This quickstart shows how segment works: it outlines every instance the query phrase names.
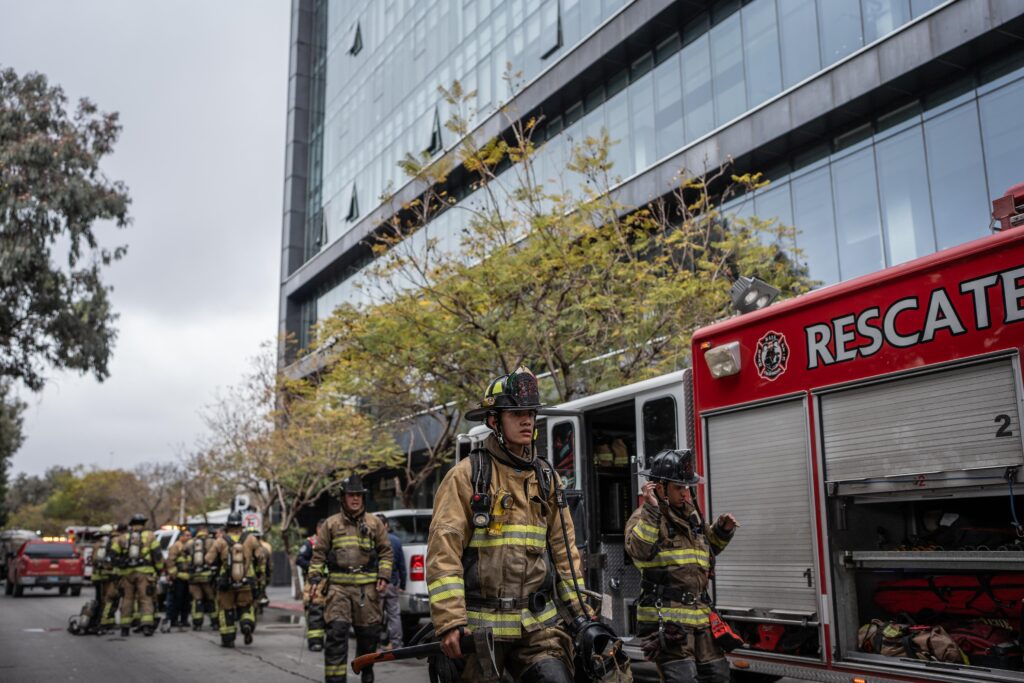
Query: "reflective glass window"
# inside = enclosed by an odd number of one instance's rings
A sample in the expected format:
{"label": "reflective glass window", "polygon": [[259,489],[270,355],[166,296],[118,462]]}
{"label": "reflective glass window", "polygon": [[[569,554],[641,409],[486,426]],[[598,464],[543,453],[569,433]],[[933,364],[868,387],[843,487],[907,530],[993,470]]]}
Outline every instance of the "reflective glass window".
{"label": "reflective glass window", "polygon": [[821,37],[821,53],[822,65],[829,66],[863,46],[863,40],[859,0],[817,0],[818,24]]}
{"label": "reflective glass window", "polygon": [[879,270],[885,266],[883,252],[873,147],[869,147],[835,161],[832,165],[832,180],[840,264],[840,274],[844,280]]}
{"label": "reflective glass window", "polygon": [[927,121],[924,125],[929,177],[938,249],[943,249],[988,234],[987,220],[990,210],[983,161],[976,105],[973,101]]}
{"label": "reflective glass window", "polygon": [[840,281],[829,170],[827,166],[793,180],[791,185],[792,191],[794,222],[798,232],[796,239],[797,246],[802,250],[802,258],[809,266],[810,277],[822,284],[830,284]]}
{"label": "reflective glass window", "polygon": [[788,88],[820,70],[820,59],[818,39],[817,19],[815,3],[808,0],[778,0],[778,12],[781,37],[782,66],[784,87]]}
{"label": "reflective glass window", "polygon": [[721,125],[741,114],[746,108],[746,99],[744,81],[743,51],[740,18],[740,13],[735,13],[712,28],[709,34],[711,47],[712,65],[712,77],[716,115],[715,120],[716,125]]}
{"label": "reflective glass window", "polygon": [[609,153],[609,159],[613,164],[611,172],[612,176],[627,177],[634,172],[629,121],[629,111],[628,92],[623,90],[609,100],[605,105],[608,131],[612,143]]}
{"label": "reflective glass window", "polygon": [[985,156],[988,172],[989,190],[993,198],[1002,196],[1008,188],[1017,183],[1024,182],[1024,137],[1021,133],[1021,120],[1024,115],[1024,79],[983,97],[979,101]]}
{"label": "reflective glass window", "polygon": [[935,243],[922,131],[919,126],[876,143],[876,157],[883,224],[886,236],[888,265],[895,265],[935,251]]}
{"label": "reflective glass window", "polygon": [[648,467],[652,457],[662,450],[677,448],[677,425],[675,400],[669,396],[644,402],[642,409],[642,418],[644,451],[646,463],[643,467]]}
{"label": "reflective glass window", "polygon": [[749,106],[754,106],[769,99],[781,91],[782,85],[778,29],[776,21],[776,8],[774,0],[757,0],[743,8],[741,13],[746,66],[746,81]]}
{"label": "reflective glass window", "polygon": [[936,7],[947,0],[911,0],[911,7],[912,13],[915,18]]}
{"label": "reflective glass window", "polygon": [[702,136],[714,127],[714,114],[711,87],[711,68],[708,36],[705,34],[685,47],[681,54],[681,59],[683,74],[683,99],[686,142],[690,142]]}
{"label": "reflective glass window", "polygon": [[562,481],[566,489],[578,488],[576,480],[575,465],[576,459],[574,437],[574,424],[568,421],[556,424],[552,428],[551,451],[551,462]]}
{"label": "reflective glass window", "polygon": [[655,132],[657,140],[656,149],[656,158],[662,158],[684,146],[682,98],[682,85],[679,53],[677,53],[655,68],[653,75],[653,81],[655,100]]}
{"label": "reflective glass window", "polygon": [[[767,222],[775,221],[775,225],[793,226],[792,207],[789,182],[777,185],[773,183],[767,190],[757,192],[754,199],[754,215],[760,219]],[[774,238],[768,234],[761,234],[761,239],[763,243],[775,242]],[[792,246],[792,242],[787,242],[786,246]]]}
{"label": "reflective glass window", "polygon": [[910,20],[910,9],[909,0],[862,0],[865,40],[866,44],[890,33],[897,28]]}
{"label": "reflective glass window", "polygon": [[630,114],[631,133],[634,160],[633,165],[634,172],[644,170],[653,164],[656,159],[655,144],[655,111],[652,73],[648,74],[629,86]]}

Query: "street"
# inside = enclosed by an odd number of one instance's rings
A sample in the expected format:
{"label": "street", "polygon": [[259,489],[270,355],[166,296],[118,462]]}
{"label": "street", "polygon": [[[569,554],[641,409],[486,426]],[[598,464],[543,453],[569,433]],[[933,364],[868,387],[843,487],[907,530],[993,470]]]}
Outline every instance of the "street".
{"label": "street", "polygon": [[[173,681],[204,681],[257,683],[275,681],[323,681],[323,655],[306,650],[300,614],[284,609],[267,609],[258,624],[254,643],[250,646],[243,645],[240,636],[235,650],[220,648],[218,635],[211,631],[158,633],[149,638],[133,633],[127,640],[118,636],[73,636],[66,629],[68,617],[78,612],[87,598],[88,590],[79,597],[60,597],[53,591],[29,591],[21,598],[0,595],[0,681],[7,683],[51,683],[61,681],[88,683],[114,681],[118,683],[158,683]],[[426,665],[419,661],[387,663],[376,667],[377,680],[389,683],[421,683],[426,680]],[[354,640],[349,642],[350,661],[355,650]]]}

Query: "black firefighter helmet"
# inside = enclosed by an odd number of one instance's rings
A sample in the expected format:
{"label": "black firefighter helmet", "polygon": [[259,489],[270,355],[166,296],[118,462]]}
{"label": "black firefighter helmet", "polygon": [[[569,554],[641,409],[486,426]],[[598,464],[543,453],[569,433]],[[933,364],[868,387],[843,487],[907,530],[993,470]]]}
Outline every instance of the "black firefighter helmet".
{"label": "black firefighter helmet", "polygon": [[366,490],[363,484],[361,476],[357,474],[352,474],[342,480],[342,494],[365,494]]}
{"label": "black firefighter helmet", "polygon": [[695,460],[693,452],[689,449],[669,449],[658,452],[651,460],[649,469],[640,473],[655,481],[667,481],[686,486],[700,484],[704,479],[696,473],[694,464]]}
{"label": "black firefighter helmet", "polygon": [[228,527],[241,527],[243,522],[242,513],[237,510],[230,513],[227,518],[225,526]]}
{"label": "black firefighter helmet", "polygon": [[526,366],[520,366],[517,370],[507,375],[499,376],[490,383],[486,391],[480,406],[467,412],[465,418],[470,421],[484,421],[489,413],[505,410],[536,410],[545,406],[540,401],[538,382],[536,377]]}
{"label": "black firefighter helmet", "polygon": [[140,525],[145,525],[148,519],[145,514],[137,513],[133,514],[129,521],[129,526]]}

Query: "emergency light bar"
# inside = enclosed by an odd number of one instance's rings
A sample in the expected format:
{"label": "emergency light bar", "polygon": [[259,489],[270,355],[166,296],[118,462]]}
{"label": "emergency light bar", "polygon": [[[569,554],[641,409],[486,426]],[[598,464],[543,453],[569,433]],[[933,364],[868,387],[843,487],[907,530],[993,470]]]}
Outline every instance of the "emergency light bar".
{"label": "emergency light bar", "polygon": [[707,349],[704,353],[704,358],[713,377],[717,379],[739,373],[741,365],[740,360],[739,341],[734,341],[723,345]]}

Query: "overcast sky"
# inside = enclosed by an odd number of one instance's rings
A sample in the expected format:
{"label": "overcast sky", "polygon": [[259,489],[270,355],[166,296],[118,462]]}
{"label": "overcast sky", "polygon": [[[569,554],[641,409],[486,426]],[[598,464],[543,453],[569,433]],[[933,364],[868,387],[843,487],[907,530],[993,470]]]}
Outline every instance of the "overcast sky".
{"label": "overcast sky", "polygon": [[115,152],[104,166],[110,176],[128,183],[134,225],[116,235],[129,245],[128,255],[107,272],[119,331],[108,380],[101,384],[90,377],[55,372],[41,394],[26,393],[26,442],[13,461],[13,471],[37,474],[54,464],[131,467],[144,461],[173,460],[181,444],[191,444],[203,429],[196,411],[212,399],[217,387],[236,383],[262,341],[273,339],[276,331],[289,36],[290,0],[94,0],[0,0],[0,66],[44,73],[73,99],[87,95],[104,111],[120,111],[123,130]]}

